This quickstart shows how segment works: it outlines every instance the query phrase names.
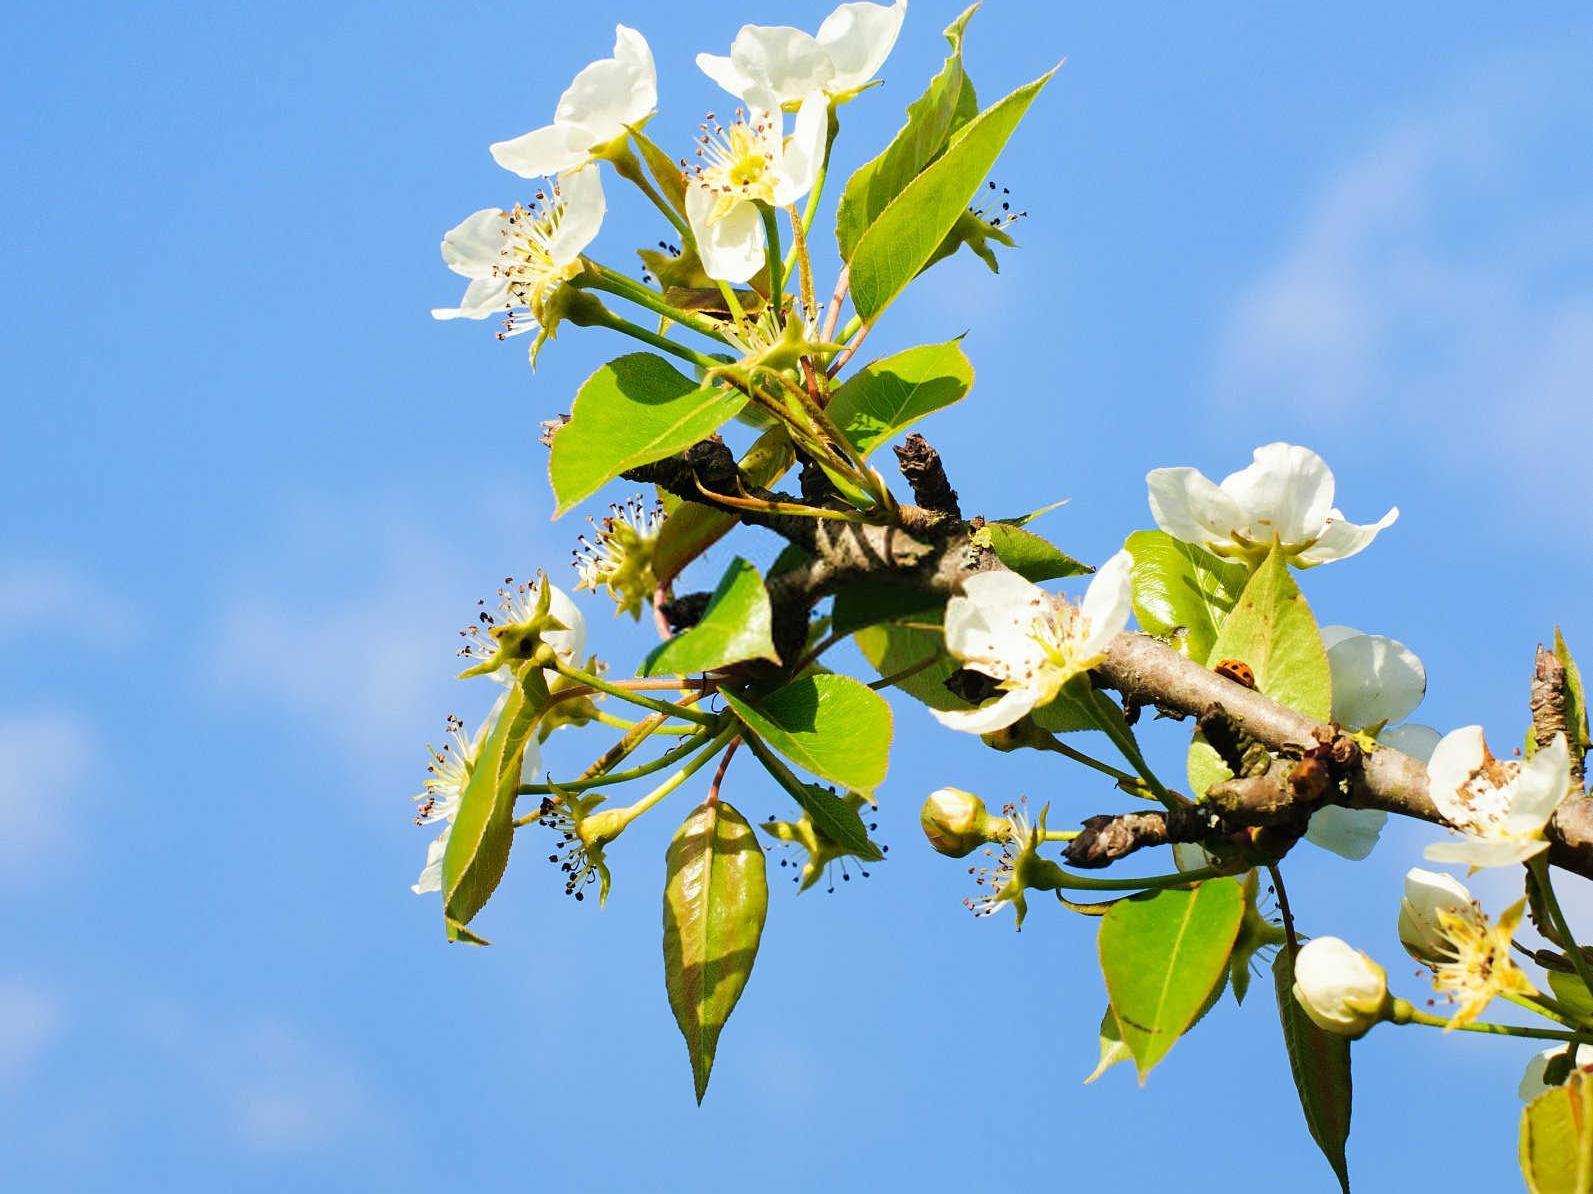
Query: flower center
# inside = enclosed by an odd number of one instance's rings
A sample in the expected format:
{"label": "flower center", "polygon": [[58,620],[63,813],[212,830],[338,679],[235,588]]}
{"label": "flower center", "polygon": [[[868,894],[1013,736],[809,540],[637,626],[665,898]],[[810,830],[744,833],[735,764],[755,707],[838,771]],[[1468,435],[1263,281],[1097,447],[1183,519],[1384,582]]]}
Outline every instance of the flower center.
{"label": "flower center", "polygon": [[1063,601],[1053,601],[1032,623],[1029,635],[1039,645],[1047,660],[1056,668],[1066,671],[1077,670],[1079,644],[1089,632],[1089,625],[1079,608]]}
{"label": "flower center", "polygon": [[711,123],[712,113],[700,127],[699,146],[695,154],[701,161],[695,172],[697,180],[715,194],[718,200],[710,219],[719,219],[738,202],[746,200],[771,201],[773,196],[772,148],[778,141],[777,117],[765,114],[749,117],[738,108],[736,121],[728,127]]}
{"label": "flower center", "polygon": [[1510,808],[1510,787],[1522,768],[1519,762],[1499,760],[1489,756],[1478,770],[1471,775],[1457,792],[1458,801],[1465,811],[1465,824],[1459,827],[1480,837],[1503,835]]}
{"label": "flower center", "polygon": [[527,307],[538,320],[547,299],[553,290],[580,271],[580,257],[563,265],[556,263],[551,249],[564,213],[564,207],[556,185],[551,196],[539,191],[530,207],[518,204],[505,215],[502,231],[505,241],[495,272],[508,282],[511,294],[518,304]]}

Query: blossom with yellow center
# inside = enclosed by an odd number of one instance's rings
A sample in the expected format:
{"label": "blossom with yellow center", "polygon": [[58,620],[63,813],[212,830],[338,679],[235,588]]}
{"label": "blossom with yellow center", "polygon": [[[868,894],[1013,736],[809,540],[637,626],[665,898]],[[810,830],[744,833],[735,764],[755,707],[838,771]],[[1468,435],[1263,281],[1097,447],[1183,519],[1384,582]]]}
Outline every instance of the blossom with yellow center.
{"label": "blossom with yellow center", "polygon": [[1534,996],[1538,991],[1511,958],[1511,943],[1525,906],[1525,900],[1516,902],[1492,924],[1475,903],[1437,909],[1436,916],[1442,941],[1435,952],[1439,959],[1434,965],[1434,988],[1457,1006],[1445,1030],[1471,1023],[1496,995]]}
{"label": "blossom with yellow center", "polygon": [[1570,755],[1563,733],[1525,762],[1497,759],[1489,751],[1480,725],[1452,731],[1439,742],[1428,762],[1429,794],[1438,811],[1460,834],[1458,840],[1438,842],[1428,846],[1423,855],[1430,861],[1467,864],[1474,869],[1523,863],[1549,848],[1544,829],[1560,803],[1571,790]]}

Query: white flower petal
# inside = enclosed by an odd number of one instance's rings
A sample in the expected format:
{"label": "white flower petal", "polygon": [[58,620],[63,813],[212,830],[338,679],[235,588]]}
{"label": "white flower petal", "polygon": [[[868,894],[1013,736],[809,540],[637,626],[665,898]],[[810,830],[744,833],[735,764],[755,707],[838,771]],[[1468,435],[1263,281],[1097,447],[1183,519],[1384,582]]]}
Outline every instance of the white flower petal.
{"label": "white flower petal", "polygon": [[907,10],[907,0],[898,0],[889,6],[872,3],[845,3],[836,8],[821,24],[816,39],[827,53],[833,65],[834,73],[828,88],[833,94],[856,89],[871,80],[888,57],[898,37]]}
{"label": "white flower petal", "polygon": [[643,71],[634,64],[611,58],[592,63],[580,71],[559,99],[554,116],[555,124],[580,129],[589,137],[589,145],[601,144],[623,135],[626,124],[633,124],[651,112],[656,101],[656,84],[649,71]]}
{"label": "white flower petal", "polygon": [[745,25],[738,33],[731,47],[731,58],[736,65],[753,83],[754,89],[770,93],[778,105],[797,100],[815,90],[825,90],[835,72],[830,56],[811,35],[791,27]]}
{"label": "white flower petal", "polygon": [[511,139],[494,143],[488,148],[497,164],[523,178],[551,177],[576,167],[587,161],[593,138],[581,128],[554,123],[531,131]]}
{"label": "white flower petal", "polygon": [[949,600],[943,627],[948,652],[998,680],[1028,675],[1041,668],[1046,660],[1043,649],[1031,633],[1035,620],[1048,610],[1053,599],[1046,591],[1012,572],[988,570],[964,579],[963,594]]}
{"label": "white flower petal", "polygon": [[1511,786],[1511,800],[1505,827],[1509,833],[1519,835],[1540,833],[1560,803],[1569,792],[1571,785],[1568,747],[1564,734],[1558,734],[1549,746],[1538,750],[1531,758],[1525,761]]}
{"label": "white flower petal", "polygon": [[1378,737],[1379,744],[1384,745],[1425,763],[1430,760],[1441,737],[1437,729],[1421,724],[1407,723],[1386,728]]}
{"label": "white flower petal", "polygon": [[[1528,1062],[1518,1088],[1518,1094],[1523,1102],[1529,1102],[1552,1088],[1544,1081],[1549,1063],[1555,1057],[1564,1054],[1567,1045],[1556,1045],[1537,1054]],[[1593,1065],[1593,1046],[1578,1045],[1573,1063],[1574,1068],[1585,1068]]]}
{"label": "white flower petal", "polygon": [[1346,808],[1338,805],[1325,805],[1315,811],[1309,819],[1306,837],[1314,844],[1351,861],[1360,861],[1371,853],[1387,820],[1387,813],[1380,810]]}
{"label": "white flower petal", "polygon": [[976,709],[962,710],[929,710],[938,721],[949,728],[975,734],[987,734],[1010,726],[1032,711],[1036,703],[1036,693],[1020,688],[1006,691],[999,698]]}
{"label": "white flower petal", "polygon": [[1332,507],[1335,478],[1319,454],[1301,446],[1275,442],[1254,450],[1252,464],[1224,479],[1219,486],[1239,503],[1247,515],[1246,537],[1256,543],[1269,543],[1276,537],[1286,544],[1302,544],[1317,538]]}
{"label": "white flower petal", "polygon": [[773,202],[775,206],[782,207],[793,204],[807,194],[814,184],[822,163],[828,127],[828,103],[822,92],[814,92],[805,97],[799,110],[793,133],[784,144],[776,170]]}
{"label": "white flower petal", "polygon": [[1439,920],[1440,911],[1458,911],[1471,906],[1472,896],[1468,889],[1451,875],[1412,867],[1406,874],[1398,922],[1399,937],[1409,953],[1420,961],[1434,963],[1443,958],[1447,950],[1446,937]]}
{"label": "white flower petal", "polygon": [[416,894],[425,894],[431,892],[440,892],[442,887],[442,866],[448,840],[452,827],[449,823],[436,838],[428,844],[425,864],[415,884],[410,889]]}
{"label": "white flower petal", "polygon": [[1483,764],[1486,756],[1486,747],[1482,726],[1469,726],[1452,731],[1438,742],[1428,762],[1429,795],[1440,813],[1453,824],[1462,824],[1469,820],[1469,812],[1458,794]]}
{"label": "white flower petal", "polygon": [[1088,585],[1081,604],[1081,614],[1089,629],[1079,648],[1080,656],[1090,659],[1099,658],[1116,635],[1124,629],[1132,610],[1132,557],[1128,551],[1119,549],[1097,572]]}
{"label": "white flower petal", "polygon": [[601,227],[606,210],[599,169],[594,163],[559,176],[559,196],[562,208],[557,229],[549,247],[550,256],[555,264],[562,266],[572,263],[595,237]]}
{"label": "white flower petal", "polygon": [[755,87],[754,81],[730,57],[699,53],[695,60],[698,67],[711,79],[729,93],[744,99],[746,94]]}
{"label": "white flower petal", "polygon": [[694,184],[687,188],[686,200],[688,220],[698,244],[699,253],[706,273],[712,278],[732,283],[746,282],[763,267],[765,260],[765,244],[762,223],[755,204],[749,201],[739,202],[717,220],[708,219],[716,204],[716,198],[705,186]]}
{"label": "white flower petal", "polygon": [[1512,865],[1526,861],[1549,847],[1547,841],[1497,838],[1489,839],[1463,836],[1459,838],[1433,843],[1425,848],[1424,856],[1428,861],[1466,865],[1474,869]]}
{"label": "white flower petal", "polygon": [[1245,523],[1245,517],[1236,501],[1196,469],[1181,467],[1152,470],[1147,476],[1149,502],[1153,516],[1160,529],[1179,541],[1195,544],[1220,545],[1231,543],[1233,529]]}
{"label": "white flower petal", "polygon": [[458,318],[481,319],[505,310],[511,305],[507,279],[499,278],[480,278],[471,280],[457,308],[432,308],[431,313],[434,319],[447,320]]}
{"label": "white flower petal", "polygon": [[1364,634],[1342,640],[1327,651],[1332,676],[1333,718],[1341,725],[1354,730],[1402,720],[1415,711],[1426,691],[1425,671],[1419,658],[1402,644],[1385,636]]}
{"label": "white flower petal", "polygon": [[625,124],[635,124],[657,108],[656,71],[653,55],[646,39],[638,30],[617,23],[613,58],[635,69],[640,85],[631,92],[636,107],[623,113],[621,118]]}
{"label": "white flower petal", "polygon": [[488,208],[474,212],[445,234],[441,244],[441,257],[450,270],[467,278],[482,279],[493,277],[502,255],[507,214],[499,208]]}
{"label": "white flower petal", "polygon": [[[543,635],[543,640],[554,648],[557,654],[567,663],[580,663],[585,650],[587,633],[584,617],[576,603],[558,586],[551,586],[549,613],[568,629],[560,631],[549,631]],[[540,596],[540,587],[533,589],[529,599],[533,606]],[[537,584],[549,584],[548,580],[542,579]]]}
{"label": "white flower petal", "polygon": [[1370,544],[1381,530],[1385,529],[1397,520],[1399,512],[1397,507],[1393,507],[1376,524],[1364,525],[1350,523],[1335,511],[1330,514],[1330,521],[1312,546],[1299,553],[1296,558],[1301,564],[1310,565],[1336,561],[1357,554]]}
{"label": "white flower petal", "polygon": [[1330,650],[1335,646],[1347,639],[1359,636],[1365,633],[1357,629],[1341,625],[1328,625],[1319,628],[1319,634],[1325,650]]}

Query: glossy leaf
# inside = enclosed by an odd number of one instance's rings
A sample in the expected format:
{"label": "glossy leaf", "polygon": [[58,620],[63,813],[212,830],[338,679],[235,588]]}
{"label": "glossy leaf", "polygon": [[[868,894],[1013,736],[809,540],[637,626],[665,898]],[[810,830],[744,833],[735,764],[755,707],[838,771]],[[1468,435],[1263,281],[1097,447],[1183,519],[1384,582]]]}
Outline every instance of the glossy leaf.
{"label": "glossy leaf", "polygon": [[1019,88],[984,111],[955,134],[942,156],[921,172],[892,201],[859,238],[851,258],[851,285],[855,309],[866,322],[873,322],[903,288],[924,267],[964,212],[1032,101],[1055,71]]}
{"label": "glossy leaf", "polygon": [[865,457],[924,417],[965,397],[973,382],[973,369],[957,340],[939,344],[918,346],[876,361],[852,376],[837,390],[827,410],[830,418]]}
{"label": "glossy leaf", "polygon": [[[668,584],[688,565],[738,524],[737,516],[694,502],[680,502],[671,506],[667,503],[668,512],[654,548],[654,573],[661,584]],[[784,428],[771,428],[760,436],[739,461],[740,468],[754,486],[771,486],[794,464],[794,449]]]}
{"label": "glossy leaf", "polygon": [[550,456],[550,476],[558,505],[554,515],[560,515],[626,470],[667,457],[712,434],[746,405],[747,395],[730,387],[700,386],[654,354],[633,352],[605,364],[585,381],[573,401],[570,421],[555,434]]}
{"label": "glossy leaf", "polygon": [[1140,625],[1147,633],[1170,639],[1180,652],[1199,663],[1208,664],[1218,632],[1242,592],[1249,573],[1243,564],[1225,561],[1195,545],[1180,542],[1160,530],[1136,532],[1128,537],[1125,545],[1133,560],[1132,577],[1134,610]]}
{"label": "glossy leaf", "polygon": [[967,23],[977,8],[977,4],[964,11],[944,32],[953,50],[923,94],[906,109],[907,121],[880,155],[860,167],[849,179],[838,205],[836,238],[843,260],[850,260],[858,240],[896,195],[941,152],[952,130],[966,80],[962,62],[962,43]]}
{"label": "glossy leaf", "polygon": [[[945,688],[945,680],[961,668],[960,662],[946,653],[942,632],[896,623],[886,622],[859,630],[854,637],[859,650],[882,677],[904,671],[927,659],[936,661],[909,675],[898,679],[891,685],[931,708],[944,710],[965,709],[970,706]],[[942,615],[939,609],[930,616],[938,623]]]}
{"label": "glossy leaf", "polygon": [[[514,835],[512,822],[525,751],[542,702],[529,696],[521,684],[510,687],[495,722],[478,754],[463,792],[443,856],[442,885],[445,923],[448,939],[486,945],[486,941],[465,928],[494,892],[505,872]],[[540,672],[527,680],[535,695],[545,700],[546,690]]]}
{"label": "glossy leaf", "polygon": [[[1247,663],[1254,673],[1258,691],[1318,721],[1329,721],[1332,707],[1331,674],[1316,622],[1294,580],[1283,553],[1274,550],[1257,569],[1219,631],[1209,658],[1213,661],[1232,658]],[[1197,736],[1188,753],[1188,771],[1191,790],[1199,796],[1231,774],[1213,749]]]}
{"label": "glossy leaf", "polygon": [[855,791],[869,793],[882,782],[886,773],[893,721],[887,701],[858,681],[838,674],[815,674],[802,677],[753,702],[726,690],[721,694],[745,725],[782,755],[807,771]]}
{"label": "glossy leaf", "polygon": [[1010,523],[991,522],[975,531],[970,539],[978,545],[991,548],[1003,564],[1026,579],[1037,583],[1050,580],[1086,575],[1094,571],[1092,567],[1071,557],[1037,534]]}
{"label": "glossy leaf", "polygon": [[1273,964],[1275,993],[1291,1071],[1309,1132],[1331,1166],[1345,1194],[1350,1190],[1345,1148],[1351,1126],[1352,1094],[1350,1039],[1319,1029],[1299,1006],[1293,994],[1294,976],[1292,955],[1286,947],[1278,952]]}
{"label": "glossy leaf", "polygon": [[1573,1072],[1568,1081],[1537,1096],[1523,1109],[1519,1139],[1519,1160],[1529,1194],[1584,1194],[1593,1188],[1593,1075],[1581,1070]]}
{"label": "glossy leaf", "polygon": [[772,614],[766,587],[755,566],[738,556],[731,562],[697,624],[661,644],[648,654],[638,674],[643,676],[682,675],[709,671],[748,660],[765,659],[778,664],[779,657],[772,641]]}
{"label": "glossy leaf", "polygon": [[879,861],[884,855],[868,835],[868,830],[857,809],[835,793],[821,786],[809,784],[804,786],[798,802],[808,817],[814,830],[845,853],[867,861]]}
{"label": "glossy leaf", "polygon": [[728,803],[699,805],[679,828],[667,849],[663,917],[663,945],[668,999],[687,1046],[699,1104],[707,1088],[720,1034],[744,989],[756,958],[767,911],[767,885],[763,851],[746,819]]}
{"label": "glossy leaf", "polygon": [[1166,889],[1120,901],[1103,916],[1098,944],[1108,994],[1123,1040],[1133,1056],[1142,1082],[1201,1013],[1223,977],[1240,925],[1244,902],[1238,882],[1227,878],[1208,881],[1188,890]]}

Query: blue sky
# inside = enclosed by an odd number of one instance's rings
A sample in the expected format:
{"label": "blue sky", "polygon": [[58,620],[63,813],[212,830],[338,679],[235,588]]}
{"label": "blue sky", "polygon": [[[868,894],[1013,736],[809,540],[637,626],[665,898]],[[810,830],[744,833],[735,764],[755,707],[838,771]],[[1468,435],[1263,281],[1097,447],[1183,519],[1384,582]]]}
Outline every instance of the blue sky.
{"label": "blue sky", "polygon": [[[608,51],[616,19],[642,28],[660,60],[662,103],[654,134],[683,148],[702,111],[726,102],[690,64],[749,20],[814,26],[829,6],[791,1],[727,6],[642,4],[36,5],[13,13],[0,88],[0,351],[6,419],[0,471],[0,808],[0,1150],[13,1183],[49,1189],[426,1190],[449,1184],[588,1190],[986,1189],[1013,1181],[1195,1190],[1332,1187],[1301,1125],[1265,983],[1241,1009],[1225,1002],[1140,1090],[1122,1069],[1085,1090],[1102,1002],[1090,923],[1037,910],[1023,934],[966,916],[964,870],[921,847],[915,816],[924,792],[947,781],[1088,814],[1112,805],[1089,780],[953,739],[904,702],[879,821],[893,858],[860,890],[773,893],[764,947],[700,1110],[662,991],[658,902],[666,818],[648,818],[624,837],[608,909],[571,903],[528,850],[483,918],[491,950],[445,946],[434,906],[407,891],[425,847],[407,803],[444,712],[479,713],[485,694],[451,682],[453,631],[503,574],[563,569],[579,520],[554,523],[535,429],[618,344],[566,333],[533,376],[481,326],[431,322],[459,287],[436,258],[439,234],[472,209],[525,197],[484,147],[543,122],[572,69]],[[929,424],[969,509],[1000,516],[1071,497],[1041,528],[1081,557],[1101,559],[1147,520],[1142,474],[1167,463],[1226,473],[1271,438],[1308,442],[1330,459],[1350,518],[1403,513],[1370,552],[1305,578],[1319,618],[1395,635],[1423,655],[1432,681],[1422,720],[1519,736],[1532,648],[1556,623],[1593,658],[1585,417],[1593,360],[1593,108],[1586,84],[1593,20],[1567,6],[1422,5],[1069,7],[990,0],[971,30],[969,67],[988,98],[1067,58],[995,175],[1031,213],[998,279],[970,259],[940,266],[870,339],[876,351],[964,331],[979,376],[972,399]],[[1521,1046],[1383,1028],[1356,1047],[1358,1189],[1405,1189],[1444,1170],[1475,1190],[1512,1187]],[[1418,994],[1392,931],[1401,875],[1432,831],[1399,826],[1359,869],[1301,848],[1288,873],[1305,928],[1351,936]],[[940,58],[953,4],[916,0],[884,85],[846,110],[841,173],[876,150]],[[597,255],[618,265],[664,233],[616,184]],[[623,669],[647,636],[589,603],[595,648]],[[756,819],[785,805],[743,760],[726,795]],[[1157,746],[1175,775],[1180,746],[1172,731]],[[548,757],[580,763],[570,734]]]}

